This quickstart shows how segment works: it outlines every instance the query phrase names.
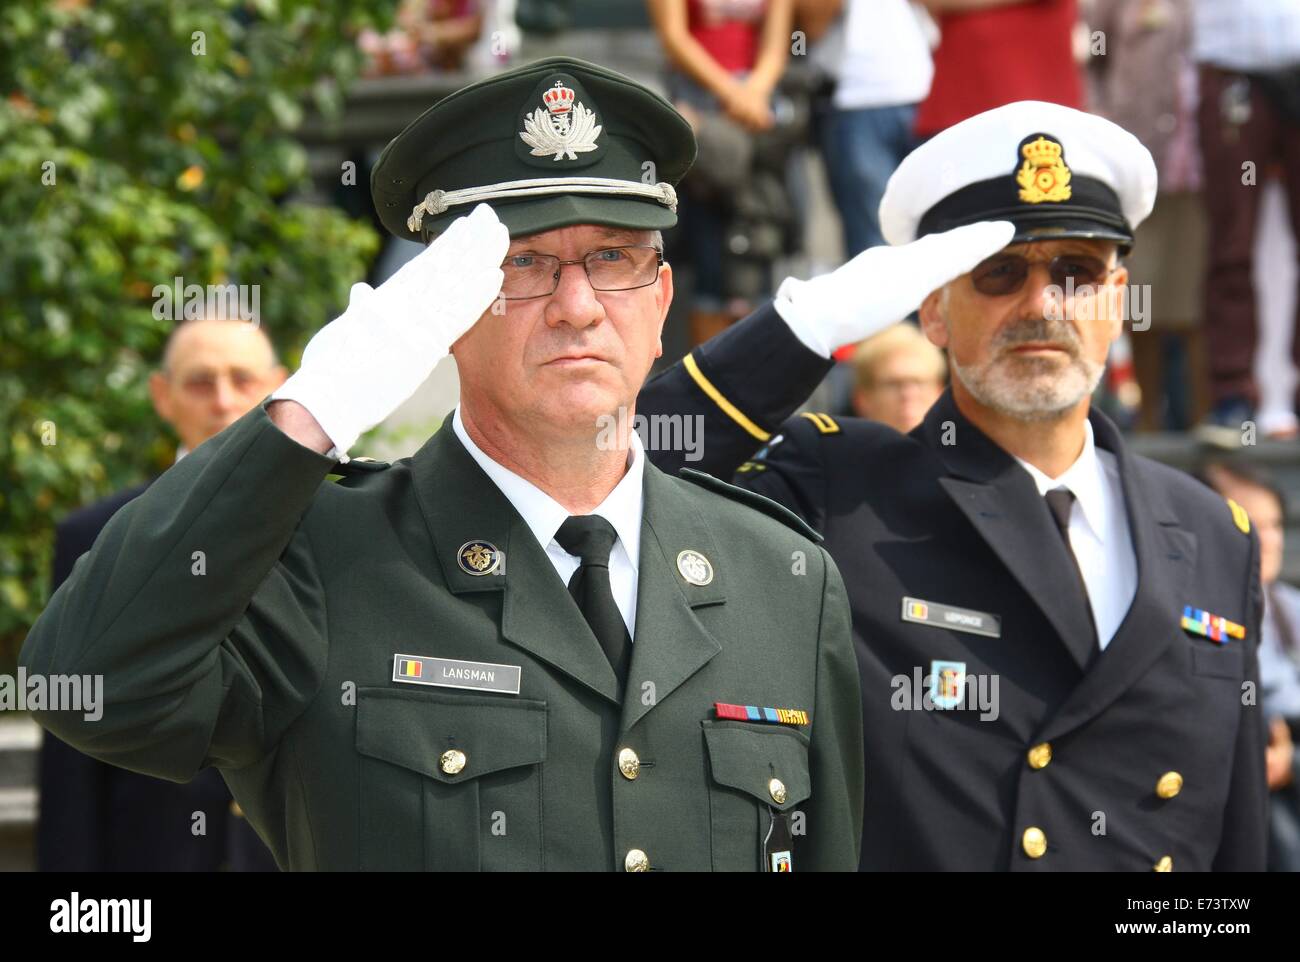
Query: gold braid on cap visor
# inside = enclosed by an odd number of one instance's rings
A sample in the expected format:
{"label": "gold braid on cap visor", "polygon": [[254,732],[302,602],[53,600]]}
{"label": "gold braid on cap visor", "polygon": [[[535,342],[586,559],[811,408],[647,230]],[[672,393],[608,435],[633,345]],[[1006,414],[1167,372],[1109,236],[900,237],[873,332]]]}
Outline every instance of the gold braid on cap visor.
{"label": "gold braid on cap visor", "polygon": [[579,193],[583,194],[635,196],[651,199],[667,207],[675,213],[677,209],[677,196],[673,186],[665,181],[652,185],[618,179],[586,177],[558,177],[509,181],[478,187],[447,191],[439,189],[429,192],[421,202],[415,206],[406,224],[412,234],[420,231],[425,214],[438,215],[457,205],[471,204],[492,199],[512,199],[530,196]]}

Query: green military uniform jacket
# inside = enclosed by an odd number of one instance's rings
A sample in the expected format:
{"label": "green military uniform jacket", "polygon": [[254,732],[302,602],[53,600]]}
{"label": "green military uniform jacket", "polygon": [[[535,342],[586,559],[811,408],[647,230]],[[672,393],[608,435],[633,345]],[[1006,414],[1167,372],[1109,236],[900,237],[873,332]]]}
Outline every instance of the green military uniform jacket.
{"label": "green military uniform jacket", "polygon": [[[764,862],[760,843],[775,818],[792,826],[794,870],[856,868],[864,797],[860,696],[845,589],[830,557],[777,508],[714,480],[673,478],[646,464],[634,654],[623,698],[606,657],[536,538],[446,425],[415,456],[388,465],[335,462],[294,442],[270,421],[263,404],[183,459],[114,518],[33,627],[20,656],[28,672],[104,675],[103,719],[86,722],[80,712],[46,712],[38,720],[58,736],[105,762],[179,781],[215,764],[282,868],[337,870],[757,870]],[[397,654],[519,667],[519,694],[398,682]],[[810,724],[791,725],[717,719],[714,702],[806,710]],[[457,560],[464,545],[484,541],[504,553],[500,573],[472,575]],[[699,552],[714,570],[708,585],[692,584],[677,566],[682,551]]]}

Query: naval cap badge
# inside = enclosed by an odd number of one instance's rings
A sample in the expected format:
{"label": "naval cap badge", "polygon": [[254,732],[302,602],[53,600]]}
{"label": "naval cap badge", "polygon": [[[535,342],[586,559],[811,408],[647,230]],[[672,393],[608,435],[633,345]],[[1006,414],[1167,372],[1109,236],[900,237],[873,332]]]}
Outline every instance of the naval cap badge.
{"label": "naval cap badge", "polygon": [[1020,188],[1019,199],[1026,203],[1061,202],[1071,199],[1072,193],[1070,182],[1072,174],[1063,157],[1063,148],[1060,142],[1041,133],[1023,141],[1019,149],[1019,155],[1023,159],[1015,175],[1015,179]]}

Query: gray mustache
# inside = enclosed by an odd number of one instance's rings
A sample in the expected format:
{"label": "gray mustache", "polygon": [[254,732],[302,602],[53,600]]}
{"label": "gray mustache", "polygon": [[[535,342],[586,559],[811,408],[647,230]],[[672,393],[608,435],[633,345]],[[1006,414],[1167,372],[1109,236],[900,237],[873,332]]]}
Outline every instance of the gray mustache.
{"label": "gray mustache", "polygon": [[1075,329],[1068,321],[1039,318],[1024,320],[1006,328],[995,337],[995,348],[1011,348],[1025,343],[1042,342],[1051,342],[1065,347],[1072,356],[1078,356],[1082,348],[1081,342]]}

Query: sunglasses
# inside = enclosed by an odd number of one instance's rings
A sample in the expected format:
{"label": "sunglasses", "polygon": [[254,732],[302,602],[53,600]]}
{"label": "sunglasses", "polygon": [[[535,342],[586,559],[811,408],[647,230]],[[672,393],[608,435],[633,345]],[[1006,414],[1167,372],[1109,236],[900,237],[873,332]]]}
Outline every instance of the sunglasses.
{"label": "sunglasses", "polygon": [[[998,254],[978,264],[971,272],[972,284],[978,292],[987,296],[1004,296],[1018,292],[1023,286],[1028,276],[1031,264],[1042,262],[1032,261],[1020,254]],[[1066,253],[1052,258],[1046,265],[1053,284],[1065,290],[1087,286],[1096,286],[1103,282],[1113,271],[1103,259],[1091,255]]]}

